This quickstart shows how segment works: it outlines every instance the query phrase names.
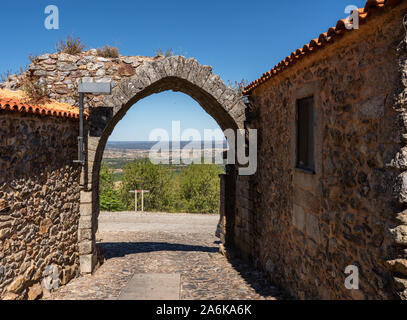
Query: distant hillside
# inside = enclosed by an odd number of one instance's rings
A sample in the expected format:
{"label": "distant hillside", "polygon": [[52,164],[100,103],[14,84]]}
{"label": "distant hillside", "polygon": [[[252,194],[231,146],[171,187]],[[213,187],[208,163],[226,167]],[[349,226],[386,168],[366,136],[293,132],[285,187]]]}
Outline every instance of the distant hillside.
{"label": "distant hillside", "polygon": [[[141,150],[150,150],[158,142],[150,141],[108,141],[106,145],[106,150],[111,149],[118,149],[122,150],[125,149],[130,150],[128,149]],[[205,141],[193,141],[193,146],[197,148],[200,147],[204,150],[205,145]],[[180,144],[181,149],[185,147],[186,145],[191,143],[191,141],[181,141]],[[217,141],[216,143],[222,143],[224,149],[228,148],[226,140],[224,141]],[[212,144],[212,148],[215,148],[215,142],[211,141],[207,141],[208,145]],[[172,148],[173,142],[169,142],[169,147]]]}

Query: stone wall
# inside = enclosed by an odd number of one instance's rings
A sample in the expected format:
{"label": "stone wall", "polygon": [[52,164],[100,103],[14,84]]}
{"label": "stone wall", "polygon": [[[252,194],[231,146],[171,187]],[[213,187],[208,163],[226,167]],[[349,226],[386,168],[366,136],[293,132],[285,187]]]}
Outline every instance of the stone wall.
{"label": "stone wall", "polygon": [[245,259],[251,260],[253,256],[253,244],[255,240],[255,235],[252,227],[253,223],[252,219],[254,216],[253,204],[250,189],[251,176],[236,176],[236,190],[234,218],[234,232],[233,230],[234,239],[233,246],[239,248],[239,255]]}
{"label": "stone wall", "polygon": [[[112,82],[112,87],[116,87],[120,81],[134,75],[137,68],[145,63],[162,59],[162,55],[155,58],[137,56],[133,57],[121,56],[117,58],[106,58],[97,56],[97,50],[92,49],[76,55],[72,55],[63,53],[55,53],[45,54],[32,58],[32,62],[29,66],[22,74],[9,76],[8,82],[0,83],[0,88],[4,88],[13,90],[21,88],[25,79],[29,79],[40,84],[46,89],[48,97],[55,100],[75,106],[79,106],[79,95],[77,89],[77,85],[79,81],[86,82]],[[101,103],[100,96],[87,94],[85,97],[85,107],[98,107]]]}
{"label": "stone wall", "polygon": [[[199,64],[195,59],[178,56],[165,57],[161,55],[155,57],[127,56],[120,55],[116,58],[106,58],[98,56],[97,50],[92,49],[76,55],[70,55],[62,53],[45,54],[32,59],[32,63],[24,74],[10,76],[7,82],[0,84],[0,88],[19,89],[27,79],[42,85],[46,90],[48,97],[71,105],[78,106],[77,86],[79,82],[111,82],[112,92],[108,95],[85,95],[85,108],[89,115],[89,119],[85,128],[86,161],[81,174],[80,212],[79,227],[79,248],[81,273],[91,273],[97,265],[97,258],[95,236],[98,226],[99,202],[99,172],[105,145],[116,124],[121,120],[129,109],[140,100],[152,94],[168,90],[183,92],[197,101],[207,113],[211,115],[223,130],[243,128],[245,120],[245,106],[241,100],[241,95],[224,84],[218,75],[212,73],[212,67]],[[227,227],[230,238],[234,230],[233,226],[234,210],[234,188],[225,188],[225,197],[232,200],[232,207],[226,202],[225,211],[228,218],[226,222],[232,227]],[[227,178],[229,185],[234,183]]]}
{"label": "stone wall", "polygon": [[[407,11],[405,3],[372,18],[358,30],[347,33],[340,39],[298,62],[280,74],[253,90],[250,96],[256,117],[251,117],[248,125],[259,130],[258,171],[251,184],[255,209],[248,220],[254,241],[251,251],[255,263],[269,273],[272,279],[294,297],[305,299],[315,298],[334,299],[388,299],[396,297],[407,298],[407,254],[406,227],[399,223],[407,224],[406,213],[397,214],[405,208],[405,143],[402,139],[406,130],[405,95],[396,96],[404,90],[400,70],[405,71],[406,45],[401,43],[405,36],[401,20]],[[296,170],[296,100],[314,95],[316,113],[315,140],[316,175]],[[360,290],[345,289],[345,267],[355,265],[359,268]]]}
{"label": "stone wall", "polygon": [[[19,89],[25,77],[40,83],[47,89],[49,98],[78,106],[77,82],[81,81],[112,82],[113,92],[108,96],[87,95],[84,105],[91,115],[87,128],[87,162],[81,176],[81,192],[79,185],[80,168],[71,162],[76,156],[77,124],[71,121],[1,112],[0,197],[0,293],[3,298],[35,297],[40,291],[39,284],[48,273],[44,268],[55,263],[62,283],[66,283],[77,272],[80,259],[82,273],[91,273],[97,263],[94,235],[97,229],[98,199],[98,172],[105,144],[114,127],[134,103],[151,94],[166,90],[182,91],[197,100],[223,128],[258,128],[258,171],[254,177],[238,177],[234,166],[228,166],[227,173],[222,179],[226,223],[222,232],[222,243],[239,248],[241,254],[269,273],[272,279],[294,297],[304,298],[372,299],[407,298],[407,178],[406,84],[407,46],[401,18],[407,11],[405,3],[371,19],[357,31],[347,33],[340,39],[302,60],[252,91],[250,110],[246,109],[237,95],[224,85],[208,66],[201,66],[196,60],[183,57],[128,57],[108,58],[98,57],[95,49],[73,56],[60,53],[46,54],[35,58],[27,71],[18,76],[12,76],[0,88]],[[295,169],[296,153],[296,100],[313,95],[315,100],[316,117],[315,136],[316,149],[315,154],[316,174],[311,174]],[[349,264],[358,266],[360,274],[360,290],[345,289],[345,269]]]}
{"label": "stone wall", "polygon": [[63,285],[78,274],[79,264],[78,246],[79,194],[80,167],[72,162],[77,158],[77,147],[78,121],[52,117],[45,117],[15,112],[0,111],[0,299],[36,299],[51,286],[56,284]]}

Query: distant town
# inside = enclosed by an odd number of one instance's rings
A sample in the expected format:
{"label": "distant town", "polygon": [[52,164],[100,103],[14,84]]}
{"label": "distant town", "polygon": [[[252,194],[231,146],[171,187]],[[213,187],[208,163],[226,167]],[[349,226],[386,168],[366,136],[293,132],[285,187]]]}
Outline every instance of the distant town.
{"label": "distant town", "polygon": [[[182,159],[187,159],[196,161],[202,158],[206,154],[212,154],[213,159],[214,158],[228,149],[226,140],[224,141],[192,141],[169,142],[169,148],[162,148],[161,153],[163,157],[167,156],[171,159],[174,159],[173,155],[174,153],[178,154],[180,152]],[[144,159],[149,157],[149,153],[153,146],[158,143],[154,141],[108,141],[104,152],[103,159],[107,162],[112,162],[108,160],[116,159],[125,160]],[[188,146],[191,147],[187,150],[183,149]],[[190,152],[192,148],[195,152]]]}

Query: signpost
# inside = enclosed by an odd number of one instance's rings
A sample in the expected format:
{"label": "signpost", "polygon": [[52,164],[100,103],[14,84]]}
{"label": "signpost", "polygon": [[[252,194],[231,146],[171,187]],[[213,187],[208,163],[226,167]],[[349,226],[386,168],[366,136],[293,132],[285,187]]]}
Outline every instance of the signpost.
{"label": "signpost", "polygon": [[139,211],[138,210],[137,201],[137,197],[138,193],[141,193],[141,212],[144,212],[144,193],[148,193],[151,191],[147,190],[133,190],[135,191],[130,191],[130,193],[134,193],[135,195],[135,212]]}

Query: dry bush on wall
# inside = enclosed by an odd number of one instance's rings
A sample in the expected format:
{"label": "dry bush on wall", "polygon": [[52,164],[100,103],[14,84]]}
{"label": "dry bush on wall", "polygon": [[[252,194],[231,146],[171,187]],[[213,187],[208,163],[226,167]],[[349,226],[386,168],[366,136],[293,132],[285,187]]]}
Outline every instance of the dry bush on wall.
{"label": "dry bush on wall", "polygon": [[119,56],[119,52],[118,48],[106,45],[105,47],[97,49],[97,54],[99,57],[110,58],[118,58]]}
{"label": "dry bush on wall", "polygon": [[81,53],[85,47],[85,44],[83,44],[80,38],[74,38],[70,36],[66,36],[68,37],[64,40],[61,40],[56,46],[57,51],[60,52],[72,55],[76,55]]}

